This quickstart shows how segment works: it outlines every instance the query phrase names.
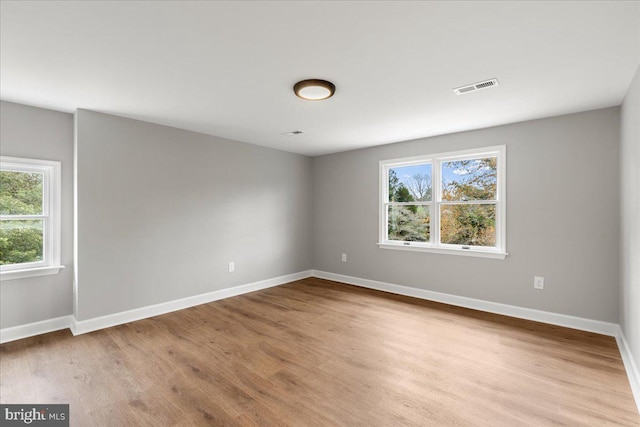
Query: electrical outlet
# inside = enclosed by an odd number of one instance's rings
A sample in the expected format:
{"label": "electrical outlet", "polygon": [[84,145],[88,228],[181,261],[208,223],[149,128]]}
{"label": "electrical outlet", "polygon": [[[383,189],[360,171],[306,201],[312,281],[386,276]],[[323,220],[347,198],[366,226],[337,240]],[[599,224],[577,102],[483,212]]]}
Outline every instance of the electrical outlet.
{"label": "electrical outlet", "polygon": [[348,254],[344,253],[343,252],[341,260],[346,263],[347,261],[347,255]]}
{"label": "electrical outlet", "polygon": [[541,290],[544,289],[544,277],[535,276],[534,279],[534,288],[537,289]]}
{"label": "electrical outlet", "polygon": [[228,271],[230,272],[234,272],[235,270],[235,261],[234,263],[233,261],[228,263]]}

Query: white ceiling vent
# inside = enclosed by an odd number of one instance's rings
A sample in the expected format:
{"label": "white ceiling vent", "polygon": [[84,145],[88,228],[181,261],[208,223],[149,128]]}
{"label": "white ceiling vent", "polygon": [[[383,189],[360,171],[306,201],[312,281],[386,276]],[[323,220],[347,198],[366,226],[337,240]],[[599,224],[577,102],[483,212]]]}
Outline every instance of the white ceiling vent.
{"label": "white ceiling vent", "polygon": [[497,79],[491,79],[480,82],[452,89],[455,94],[460,95],[491,87],[498,86],[499,84]]}

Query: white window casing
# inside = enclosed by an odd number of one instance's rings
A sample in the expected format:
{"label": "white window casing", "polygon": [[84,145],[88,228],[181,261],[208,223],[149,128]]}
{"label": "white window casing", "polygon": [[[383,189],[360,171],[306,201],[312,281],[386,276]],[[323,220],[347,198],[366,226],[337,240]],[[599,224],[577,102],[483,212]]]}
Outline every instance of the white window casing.
{"label": "white window casing", "polygon": [[6,171],[42,174],[43,198],[42,214],[30,215],[0,215],[0,221],[23,220],[40,220],[43,224],[43,253],[42,260],[35,262],[29,262],[6,265],[0,265],[0,277],[2,281],[45,275],[56,274],[64,267],[61,263],[61,162],[45,160],[0,156],[0,171]]}
{"label": "white window casing", "polygon": [[[502,145],[468,150],[433,154],[397,159],[379,161],[379,235],[378,246],[383,249],[391,249],[500,259],[504,259],[507,255],[506,246],[506,146]],[[444,205],[495,205],[495,246],[458,245],[441,243],[440,228],[440,212]],[[496,190],[495,199],[489,200],[464,200],[448,201],[442,199],[442,163],[450,161],[457,161],[487,158],[496,157]],[[389,171],[393,168],[421,165],[431,164],[431,200],[415,202],[393,202],[389,200]],[[388,232],[388,214],[389,206],[404,205],[423,205],[429,208],[430,240],[424,242],[395,240],[389,239]]]}

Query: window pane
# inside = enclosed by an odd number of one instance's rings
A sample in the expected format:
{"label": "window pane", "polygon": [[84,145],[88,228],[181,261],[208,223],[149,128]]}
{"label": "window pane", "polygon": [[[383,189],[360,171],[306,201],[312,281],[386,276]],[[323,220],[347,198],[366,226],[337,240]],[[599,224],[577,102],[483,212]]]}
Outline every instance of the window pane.
{"label": "window pane", "polygon": [[450,161],[442,162],[442,201],[492,200],[496,200],[497,174],[497,157],[488,157],[468,160]]}
{"label": "window pane", "polygon": [[0,214],[5,215],[38,215],[43,213],[42,205],[43,201],[43,173],[38,173],[26,172],[0,171]]}
{"label": "window pane", "polygon": [[441,243],[474,246],[496,246],[496,230],[495,226],[496,214],[496,204],[463,204],[457,205],[443,204],[440,206],[441,212],[440,216],[441,222],[440,226],[441,232]]}
{"label": "window pane", "polygon": [[432,175],[431,164],[420,164],[417,165],[397,167],[389,169],[389,201],[396,202],[431,201],[432,193]]}
{"label": "window pane", "polygon": [[400,206],[388,206],[388,222],[387,227],[389,240],[407,241],[424,242],[428,242],[430,238],[430,217],[429,206],[415,205],[404,205]]}
{"label": "window pane", "polygon": [[8,220],[6,221],[0,221],[0,265],[16,264],[43,261],[43,220]]}

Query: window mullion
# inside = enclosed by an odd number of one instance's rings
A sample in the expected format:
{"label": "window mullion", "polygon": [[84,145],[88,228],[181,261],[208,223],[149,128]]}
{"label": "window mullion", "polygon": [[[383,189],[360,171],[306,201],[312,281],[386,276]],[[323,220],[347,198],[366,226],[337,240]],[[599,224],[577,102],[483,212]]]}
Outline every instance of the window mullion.
{"label": "window mullion", "polygon": [[432,175],[433,176],[432,183],[432,200],[433,198],[432,219],[433,229],[431,230],[432,244],[434,246],[439,246],[440,238],[440,208],[441,194],[440,159],[434,159]]}

